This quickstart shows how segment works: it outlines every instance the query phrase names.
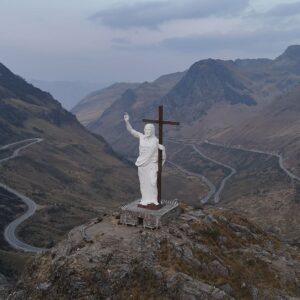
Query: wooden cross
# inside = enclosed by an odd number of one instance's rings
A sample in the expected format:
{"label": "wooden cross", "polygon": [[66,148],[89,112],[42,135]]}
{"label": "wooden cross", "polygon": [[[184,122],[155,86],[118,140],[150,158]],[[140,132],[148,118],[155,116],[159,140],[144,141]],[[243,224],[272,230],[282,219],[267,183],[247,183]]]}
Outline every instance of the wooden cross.
{"label": "wooden cross", "polygon": [[[159,116],[158,120],[144,119],[143,118],[143,122],[150,123],[154,123],[159,125],[159,144],[163,145],[163,125],[167,124],[170,125],[180,125],[180,123],[179,122],[169,121],[164,121],[163,118],[163,105],[159,106]],[[159,149],[158,152],[158,167],[157,178],[158,198],[158,202],[160,206],[161,204],[161,197],[162,179],[162,175],[161,177],[162,171],[162,150]]]}

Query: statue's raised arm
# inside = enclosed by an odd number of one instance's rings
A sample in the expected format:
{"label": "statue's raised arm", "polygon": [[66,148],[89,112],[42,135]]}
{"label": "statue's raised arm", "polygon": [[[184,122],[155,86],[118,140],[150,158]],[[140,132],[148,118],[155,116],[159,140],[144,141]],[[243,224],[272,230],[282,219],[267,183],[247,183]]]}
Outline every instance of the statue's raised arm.
{"label": "statue's raised arm", "polygon": [[124,115],[124,119],[126,126],[126,128],[130,134],[137,138],[140,138],[141,134],[142,136],[143,134],[133,129],[129,121],[130,118],[127,112],[125,112]]}

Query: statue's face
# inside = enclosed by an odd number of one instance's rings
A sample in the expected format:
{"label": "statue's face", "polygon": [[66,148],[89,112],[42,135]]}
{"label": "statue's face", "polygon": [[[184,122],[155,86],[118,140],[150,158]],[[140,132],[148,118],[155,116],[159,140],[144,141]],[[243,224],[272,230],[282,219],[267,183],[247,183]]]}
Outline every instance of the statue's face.
{"label": "statue's face", "polygon": [[144,129],[144,133],[146,137],[152,137],[154,134],[154,126],[152,124],[148,124],[146,125],[145,125]]}

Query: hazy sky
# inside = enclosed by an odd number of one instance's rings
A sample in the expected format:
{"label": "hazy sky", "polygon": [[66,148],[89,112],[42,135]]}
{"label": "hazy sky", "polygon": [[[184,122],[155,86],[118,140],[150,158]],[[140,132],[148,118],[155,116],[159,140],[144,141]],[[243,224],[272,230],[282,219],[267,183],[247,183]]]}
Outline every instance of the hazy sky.
{"label": "hazy sky", "polygon": [[226,59],[263,57],[274,58],[283,52],[288,45],[300,43],[300,1],[266,0],[85,0],[0,0],[0,61],[15,72],[26,78],[49,80],[84,80],[102,82],[129,81],[151,81],[160,75],[186,69],[196,61],[207,57]]}

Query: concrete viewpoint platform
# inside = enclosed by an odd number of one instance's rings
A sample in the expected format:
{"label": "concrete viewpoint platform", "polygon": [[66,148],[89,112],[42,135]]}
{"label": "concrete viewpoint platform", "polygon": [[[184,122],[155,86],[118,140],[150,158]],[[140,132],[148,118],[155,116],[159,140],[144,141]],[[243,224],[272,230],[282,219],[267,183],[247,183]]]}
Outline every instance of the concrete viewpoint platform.
{"label": "concrete viewpoint platform", "polygon": [[140,199],[132,202],[121,207],[120,222],[125,225],[129,225],[136,226],[140,225],[144,227],[153,229],[158,228],[166,224],[171,220],[176,219],[180,214],[180,208],[177,200],[168,201],[166,200],[162,200],[163,207],[157,210],[153,210],[144,208],[138,206]]}

